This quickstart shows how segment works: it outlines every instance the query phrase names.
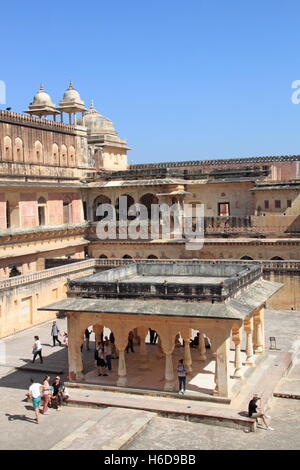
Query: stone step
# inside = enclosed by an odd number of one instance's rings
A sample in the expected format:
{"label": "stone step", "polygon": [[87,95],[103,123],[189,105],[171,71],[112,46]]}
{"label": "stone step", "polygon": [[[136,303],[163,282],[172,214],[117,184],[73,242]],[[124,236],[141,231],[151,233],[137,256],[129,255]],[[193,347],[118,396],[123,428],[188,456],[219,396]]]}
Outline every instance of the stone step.
{"label": "stone step", "polygon": [[68,406],[87,407],[95,408],[112,407],[151,412],[163,417],[199,422],[241,429],[248,429],[248,431],[255,431],[255,420],[239,413],[239,410],[234,410],[230,409],[224,405],[213,403],[209,404],[204,402],[187,400],[183,396],[181,400],[170,398],[142,396],[130,394],[111,392],[107,392],[95,390],[73,389],[70,393],[70,398],[68,402]]}
{"label": "stone step", "polygon": [[99,411],[95,411],[95,420],[89,420],[61,441],[52,447],[51,450],[119,450],[130,443],[139,433],[141,433],[157,414],[135,410],[128,410],[121,408],[111,408],[109,407]]}

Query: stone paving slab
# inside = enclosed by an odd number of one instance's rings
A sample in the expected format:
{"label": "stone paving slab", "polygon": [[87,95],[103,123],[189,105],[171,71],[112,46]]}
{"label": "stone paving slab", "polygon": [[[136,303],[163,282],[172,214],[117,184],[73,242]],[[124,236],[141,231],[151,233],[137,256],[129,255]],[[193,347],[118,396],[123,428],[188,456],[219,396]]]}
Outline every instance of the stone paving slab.
{"label": "stone paving slab", "polygon": [[156,415],[152,413],[134,410],[130,410],[115,408],[107,408],[98,412],[98,420],[89,420],[64,439],[51,448],[51,450],[118,450],[127,445],[145,428]]}

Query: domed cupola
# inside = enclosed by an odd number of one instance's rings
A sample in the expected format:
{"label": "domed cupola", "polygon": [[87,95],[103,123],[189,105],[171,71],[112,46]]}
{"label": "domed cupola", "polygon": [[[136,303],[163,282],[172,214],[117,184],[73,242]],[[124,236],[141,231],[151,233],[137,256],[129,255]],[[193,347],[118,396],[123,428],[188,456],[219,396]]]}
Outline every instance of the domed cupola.
{"label": "domed cupola", "polygon": [[73,123],[77,125],[76,118],[76,113],[79,112],[84,113],[86,110],[84,102],[81,98],[79,93],[73,86],[72,80],[71,80],[68,88],[65,92],[63,96],[62,100],[60,100],[58,109],[60,110],[63,116],[63,112],[69,114],[69,123],[72,124],[72,115],[74,116]]}
{"label": "domed cupola", "polygon": [[87,127],[88,131],[88,135],[93,136],[106,134],[113,135],[117,136],[117,133],[111,120],[105,117],[98,112],[94,106],[93,100],[90,107],[86,113],[84,114],[83,119],[78,120],[78,124]]}
{"label": "domed cupola", "polygon": [[31,115],[35,115],[41,117],[49,115],[55,116],[58,114],[60,114],[56,107],[52,101],[50,95],[45,92],[43,84],[40,84],[40,90],[34,95],[33,102],[29,104],[28,108],[25,112]]}

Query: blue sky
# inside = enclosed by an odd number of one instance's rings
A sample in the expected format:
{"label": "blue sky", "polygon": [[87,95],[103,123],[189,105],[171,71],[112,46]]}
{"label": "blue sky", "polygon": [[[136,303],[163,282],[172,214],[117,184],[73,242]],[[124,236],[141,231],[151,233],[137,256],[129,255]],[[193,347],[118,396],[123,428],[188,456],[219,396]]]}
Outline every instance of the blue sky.
{"label": "blue sky", "polygon": [[93,99],[98,110],[113,120],[120,137],[126,138],[133,149],[129,154],[129,163],[136,163],[272,155],[300,154],[300,105],[291,104],[292,82],[300,78],[300,3],[295,0],[254,0],[250,1],[230,0],[153,0],[148,2],[129,0],[75,2],[54,0],[47,2],[11,0],[1,4],[1,19],[0,38],[2,62],[0,80],[5,81],[7,89],[7,106],[20,113],[25,109],[42,82],[56,104],[61,98],[71,79],[87,105]]}

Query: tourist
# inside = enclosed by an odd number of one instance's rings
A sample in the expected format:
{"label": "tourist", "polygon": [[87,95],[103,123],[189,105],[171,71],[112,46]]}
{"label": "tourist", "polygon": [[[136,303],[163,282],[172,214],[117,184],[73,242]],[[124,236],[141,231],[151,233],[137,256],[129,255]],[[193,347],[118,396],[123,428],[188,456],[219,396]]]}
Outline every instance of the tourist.
{"label": "tourist", "polygon": [[273,431],[274,429],[268,425],[265,418],[266,418],[270,419],[271,417],[267,415],[263,412],[262,405],[259,408],[256,402],[260,401],[261,403],[261,398],[257,396],[259,395],[254,395],[252,399],[250,401],[248,407],[248,415],[249,417],[257,419],[257,418],[261,418],[265,425],[267,430]]}
{"label": "tourist", "polygon": [[67,389],[64,384],[63,384],[61,388],[61,392],[62,402],[67,402],[69,398],[69,393]]}
{"label": "tourist", "polygon": [[190,346],[196,348],[199,346],[199,332],[198,332],[195,337],[191,340],[190,341]]}
{"label": "tourist", "polygon": [[204,334],[204,338],[205,346],[206,349],[211,349],[211,342],[209,338]]}
{"label": "tourist", "polygon": [[52,400],[56,401],[57,411],[61,411],[62,409],[62,398],[61,391],[62,385],[61,380],[59,376],[57,376],[52,384],[53,393],[52,394]]}
{"label": "tourist", "polygon": [[104,350],[103,343],[99,342],[98,343],[98,347],[95,352],[95,358],[98,371],[98,376],[104,375],[102,376],[107,376],[106,371],[105,355]]}
{"label": "tourist", "polygon": [[43,363],[42,352],[42,346],[38,336],[34,336],[35,343],[34,341],[32,353],[33,353],[33,358],[32,363],[34,363],[37,356],[38,355],[40,359],[40,362]]}
{"label": "tourist", "polygon": [[42,383],[42,387],[43,407],[43,415],[47,415],[48,413],[48,405],[51,398],[51,392],[49,383],[50,379],[50,376],[46,375],[43,380]]}
{"label": "tourist", "polygon": [[113,359],[117,359],[118,357],[117,348],[116,350],[115,342],[115,338],[113,332],[111,332],[109,337],[110,345],[111,343],[112,353],[112,357]]}
{"label": "tourist", "polygon": [[35,414],[36,419],[36,423],[39,424],[39,407],[41,400],[42,386],[40,383],[36,383],[33,378],[32,380],[31,378],[31,384],[28,392],[29,396],[32,400],[32,402]]}
{"label": "tourist", "polygon": [[66,332],[64,332],[63,337],[63,343],[64,343],[67,348],[68,346],[68,333]]}
{"label": "tourist", "polygon": [[86,328],[85,332],[84,336],[85,334],[85,338],[86,350],[90,351],[88,350],[90,350],[89,345],[89,340],[91,333],[91,331],[87,328]]}
{"label": "tourist", "polygon": [[61,343],[58,337],[60,330],[57,325],[55,320],[52,325],[51,334],[51,335],[53,338],[53,348],[56,344],[56,340],[59,344],[60,347],[61,345]]}
{"label": "tourist", "polygon": [[152,328],[149,328],[150,340],[150,344],[156,344],[157,338],[158,336],[156,331],[151,329]]}
{"label": "tourist", "polygon": [[111,361],[112,357],[112,348],[110,343],[107,336],[106,338],[105,336],[104,351],[105,355],[105,359],[107,366],[108,370],[111,371],[112,369]]}
{"label": "tourist", "polygon": [[179,394],[184,394],[186,391],[186,369],[184,364],[183,359],[180,359],[177,368],[179,384]]}
{"label": "tourist", "polygon": [[127,354],[129,351],[129,347],[133,353],[135,352],[133,348],[133,342],[134,336],[132,331],[130,331],[128,337],[128,343],[126,349]]}

